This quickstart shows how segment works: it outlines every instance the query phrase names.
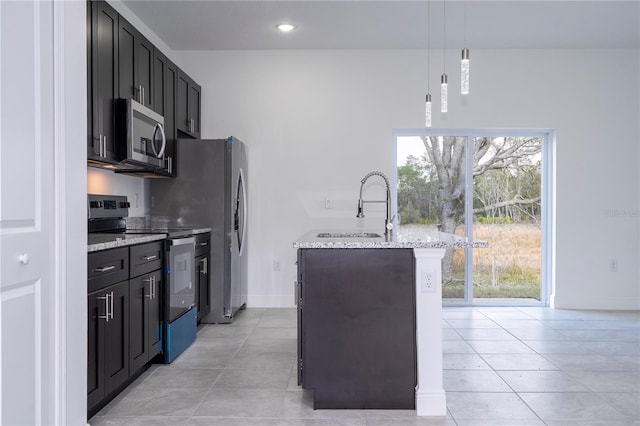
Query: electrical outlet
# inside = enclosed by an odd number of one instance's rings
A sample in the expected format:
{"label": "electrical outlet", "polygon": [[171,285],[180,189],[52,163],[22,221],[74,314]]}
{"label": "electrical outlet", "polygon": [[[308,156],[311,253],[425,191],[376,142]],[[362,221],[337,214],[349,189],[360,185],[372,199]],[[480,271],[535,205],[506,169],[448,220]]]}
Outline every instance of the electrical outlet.
{"label": "electrical outlet", "polygon": [[281,269],[281,264],[279,260],[274,260],[273,263],[273,270],[276,271],[280,271]]}
{"label": "electrical outlet", "polygon": [[435,274],[431,271],[426,271],[423,273],[422,282],[422,292],[425,293],[433,293],[436,291],[435,278]]}
{"label": "electrical outlet", "polygon": [[618,272],[618,260],[616,259],[611,259],[609,262],[609,271],[612,272]]}
{"label": "electrical outlet", "polygon": [[328,198],[325,198],[325,209],[332,209],[333,207],[332,199]]}

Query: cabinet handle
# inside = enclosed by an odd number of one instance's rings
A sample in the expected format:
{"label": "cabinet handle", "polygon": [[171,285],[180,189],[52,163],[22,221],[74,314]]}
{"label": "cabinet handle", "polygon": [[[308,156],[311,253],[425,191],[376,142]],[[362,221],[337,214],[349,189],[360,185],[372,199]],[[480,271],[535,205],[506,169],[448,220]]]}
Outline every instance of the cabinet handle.
{"label": "cabinet handle", "polygon": [[201,246],[207,246],[208,244],[208,242],[199,242],[201,243],[197,243],[196,245]]}
{"label": "cabinet handle", "polygon": [[93,271],[103,273],[101,272],[106,272],[115,269],[116,267],[115,265],[111,265],[111,266],[97,268],[93,269]]}
{"label": "cabinet handle", "polygon": [[112,290],[110,293],[110,313],[109,311],[110,319],[113,320],[114,318],[114,293]]}
{"label": "cabinet handle", "polygon": [[153,285],[153,281],[154,277],[150,276],[148,278],[141,280],[144,282],[149,283],[149,294],[143,294],[143,296],[144,298],[153,299],[153,291],[152,287]]}
{"label": "cabinet handle", "polygon": [[172,157],[167,157],[168,159],[168,172],[171,173],[173,172],[172,161]]}
{"label": "cabinet handle", "polygon": [[153,277],[152,285],[153,293],[153,299],[157,298],[156,297],[156,277]]}
{"label": "cabinet handle", "polygon": [[105,315],[98,315],[97,319],[103,319],[107,321],[105,322],[109,322],[110,317],[109,316],[109,295],[108,293],[103,296],[100,296],[96,298],[99,300],[104,300],[105,302]]}
{"label": "cabinet handle", "polygon": [[105,134],[103,137],[102,155],[103,158],[106,158],[107,156],[107,137]]}
{"label": "cabinet handle", "polygon": [[147,261],[153,260],[157,258],[157,255],[152,255],[148,256],[143,256],[143,258],[146,262]]}
{"label": "cabinet handle", "polygon": [[200,260],[201,264],[202,262],[202,267],[200,273],[204,275],[208,273],[208,265],[207,258],[205,258]]}

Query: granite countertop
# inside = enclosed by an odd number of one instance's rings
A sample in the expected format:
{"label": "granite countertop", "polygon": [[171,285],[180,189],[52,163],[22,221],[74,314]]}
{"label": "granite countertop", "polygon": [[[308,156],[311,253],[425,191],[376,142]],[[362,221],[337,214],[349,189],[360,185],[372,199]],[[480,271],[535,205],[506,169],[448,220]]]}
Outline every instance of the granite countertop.
{"label": "granite countertop", "polygon": [[[168,234],[160,232],[151,234],[115,233],[92,233],[88,234],[88,252],[92,252],[109,249],[163,240],[167,238]],[[190,234],[194,235],[211,232],[211,228],[202,227],[190,229]]]}
{"label": "granite countertop", "polygon": [[167,239],[167,234],[136,234],[114,233],[93,233],[88,235],[88,252],[92,252],[145,243]]}
{"label": "granite countertop", "polygon": [[[410,235],[404,235],[400,234],[392,237],[388,242],[382,233],[374,231],[341,231],[310,231],[293,243],[293,247],[297,249],[344,249],[377,248],[381,249],[396,248],[408,249],[419,248],[487,248],[489,243],[481,241],[468,242],[462,237],[456,235],[435,231],[414,232]],[[377,236],[371,238],[372,234]],[[319,234],[324,236],[319,238]]]}

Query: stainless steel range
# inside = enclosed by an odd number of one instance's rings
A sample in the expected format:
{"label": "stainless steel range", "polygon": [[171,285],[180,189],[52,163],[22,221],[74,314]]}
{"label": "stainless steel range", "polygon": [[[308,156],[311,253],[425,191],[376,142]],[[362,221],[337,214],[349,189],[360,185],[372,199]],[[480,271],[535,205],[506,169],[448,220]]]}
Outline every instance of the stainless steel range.
{"label": "stainless steel range", "polygon": [[157,290],[163,299],[163,350],[165,362],[170,363],[195,340],[197,329],[195,262],[195,239],[192,228],[173,226],[168,222],[156,223],[144,220],[128,221],[128,210],[130,206],[126,196],[100,195],[89,194],[88,199],[88,220],[89,240],[99,238],[105,234],[124,237],[134,234],[165,234],[164,282],[166,287]]}

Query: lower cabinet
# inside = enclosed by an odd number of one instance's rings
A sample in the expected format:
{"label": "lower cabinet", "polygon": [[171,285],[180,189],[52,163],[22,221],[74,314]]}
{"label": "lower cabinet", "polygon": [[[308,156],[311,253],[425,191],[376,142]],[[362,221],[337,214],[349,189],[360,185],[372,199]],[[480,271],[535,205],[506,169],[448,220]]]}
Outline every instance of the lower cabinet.
{"label": "lower cabinet", "polygon": [[143,367],[162,351],[162,313],[161,304],[163,292],[163,241],[90,253],[88,260],[89,273],[88,294],[88,343],[87,376],[87,407],[89,418],[94,414],[142,371]]}
{"label": "lower cabinet", "polygon": [[197,321],[200,322],[202,318],[209,314],[211,310],[210,303],[210,275],[209,271],[210,265],[210,233],[206,233],[196,235],[195,265],[195,275],[197,283],[196,292],[197,314]]}
{"label": "lower cabinet", "polygon": [[160,292],[162,288],[162,276],[161,269],[151,273],[131,279],[129,283],[130,314],[129,335],[130,340],[129,353],[130,371],[137,371],[161,351],[161,299]]}
{"label": "lower cabinet", "polygon": [[304,389],[313,389],[314,408],[335,409],[415,409],[416,363],[414,265],[412,249],[298,249],[299,319],[299,379]]}
{"label": "lower cabinet", "polygon": [[129,304],[129,281],[124,281],[89,294],[88,299],[88,407],[89,411],[127,380],[129,376],[129,330],[128,326]]}

